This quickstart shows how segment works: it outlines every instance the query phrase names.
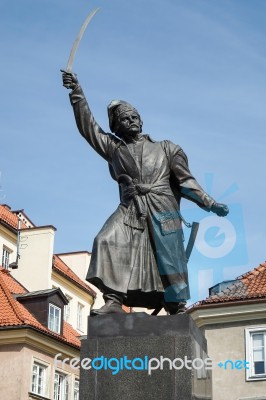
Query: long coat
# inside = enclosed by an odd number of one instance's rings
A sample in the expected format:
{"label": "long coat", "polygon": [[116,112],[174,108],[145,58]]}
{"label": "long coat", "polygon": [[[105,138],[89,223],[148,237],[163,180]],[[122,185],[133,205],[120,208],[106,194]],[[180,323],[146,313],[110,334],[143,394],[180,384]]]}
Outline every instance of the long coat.
{"label": "long coat", "polygon": [[117,292],[126,295],[126,304],[132,306],[157,307],[164,297],[165,302],[182,301],[189,299],[189,290],[187,264],[183,243],[183,236],[179,211],[180,198],[184,197],[196,203],[201,207],[209,211],[214,201],[201,187],[190,172],[186,155],[180,147],[169,141],[155,142],[147,135],[141,135],[138,140],[127,143],[113,135],[102,130],[93,117],[81,88],[77,86],[70,94],[70,98],[79,131],[97,153],[108,162],[111,175],[119,184],[121,202],[117,209],[106,222],[94,241],[90,266],[86,279],[104,292]]}

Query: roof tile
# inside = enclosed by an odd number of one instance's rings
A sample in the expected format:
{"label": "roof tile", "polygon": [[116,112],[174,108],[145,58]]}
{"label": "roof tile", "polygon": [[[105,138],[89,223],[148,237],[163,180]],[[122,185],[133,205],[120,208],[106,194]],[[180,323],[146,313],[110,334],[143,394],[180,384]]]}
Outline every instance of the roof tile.
{"label": "roof tile", "polygon": [[30,326],[61,341],[79,348],[80,346],[80,341],[78,338],[79,334],[72,326],[65,322],[63,328],[63,335],[56,334],[40,323],[38,321],[29,311],[12,296],[12,294],[19,294],[28,292],[10,275],[10,273],[2,268],[0,270],[0,302],[1,306],[0,311],[0,327],[19,326]]}
{"label": "roof tile", "polygon": [[53,268],[58,272],[62,274],[76,283],[84,289],[91,295],[96,298],[96,294],[89,285],[88,285],[74,273],[74,271],[69,268],[57,255],[54,255],[53,262]]}
{"label": "roof tile", "polygon": [[[0,222],[2,221],[9,225],[10,226],[15,229],[18,229],[18,222],[20,221],[17,215],[11,211],[11,209],[6,205],[0,205]],[[20,228],[23,229],[27,228],[27,227],[21,220],[21,223]]]}
{"label": "roof tile", "polygon": [[6,284],[9,290],[12,294],[23,294],[28,293],[28,290],[19,283],[15,278],[11,276],[8,270],[2,267],[0,267],[0,270],[2,278]]}
{"label": "roof tile", "polygon": [[222,291],[214,295],[210,296],[204,300],[197,303],[191,306],[191,307],[208,304],[221,303],[226,303],[231,302],[266,298],[266,261],[257,267],[250,271],[240,276],[232,284],[232,282]]}

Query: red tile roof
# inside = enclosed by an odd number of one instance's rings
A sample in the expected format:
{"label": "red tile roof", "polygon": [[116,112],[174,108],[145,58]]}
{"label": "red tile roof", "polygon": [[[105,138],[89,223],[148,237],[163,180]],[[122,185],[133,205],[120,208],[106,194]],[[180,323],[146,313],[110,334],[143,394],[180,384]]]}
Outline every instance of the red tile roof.
{"label": "red tile roof", "polygon": [[214,295],[209,296],[208,298],[193,305],[192,308],[199,305],[203,305],[241,301],[245,301],[253,299],[266,299],[266,261],[257,267],[250,271],[238,277],[235,281],[230,283],[227,287],[220,292]]}
{"label": "red tile roof", "polygon": [[[63,336],[58,335],[49,330],[38,322],[27,310],[27,309],[11,296],[14,294],[20,294],[27,293],[26,289],[10,275],[8,271],[0,267],[0,286],[2,289],[0,297],[1,302],[0,313],[0,326],[29,325],[38,329],[68,343],[78,347],[80,346],[80,342],[78,338],[79,334],[68,324],[64,321]],[[67,278],[71,280],[88,292],[91,296],[96,297],[96,293],[71,270],[56,254],[53,259],[53,269]],[[18,223],[20,220],[17,215],[18,212],[12,211],[10,207],[4,204],[5,205],[0,205],[0,223],[2,222],[14,229],[18,229]],[[22,229],[28,228],[21,220],[20,227]]]}
{"label": "red tile roof", "polygon": [[266,262],[262,263],[258,267],[251,271],[239,277],[244,284],[246,285],[248,294],[251,295],[266,295]]}
{"label": "red tile roof", "polygon": [[[62,274],[69,279],[70,279],[87,291],[91,295],[96,298],[96,293],[84,282],[55,254],[53,262],[53,268],[58,272]],[[3,222],[7,224],[14,229],[18,229],[18,221],[20,221],[16,213],[11,211],[11,208],[7,205],[0,205],[0,223]],[[22,229],[28,228],[21,220],[20,227]]]}
{"label": "red tile roof", "polygon": [[81,345],[79,338],[77,338],[81,335],[69,324],[70,323],[64,322],[63,331],[63,335],[66,340],[70,343],[75,345],[78,347],[80,347],[80,343]]}
{"label": "red tile roof", "polygon": [[64,322],[63,331],[63,335],[56,334],[40,323],[37,320],[29,311],[12,296],[12,294],[16,294],[27,293],[26,289],[21,286],[10,274],[7,270],[0,268],[0,305],[1,303],[0,312],[0,327],[22,326],[35,328],[42,332],[67,344],[79,348],[80,346],[80,340],[78,339],[79,333],[72,328],[68,323]]}
{"label": "red tile roof", "polygon": [[88,285],[73,272],[57,255],[54,255],[53,260],[53,269],[67,278],[71,280],[80,286],[88,292],[91,296],[96,297],[96,294],[89,285]]}
{"label": "red tile roof", "polygon": [[4,267],[0,267],[1,276],[8,288],[11,294],[23,294],[28,293],[28,290],[18,282],[15,278],[11,276],[8,270],[3,268]]}
{"label": "red tile roof", "polygon": [[[11,227],[15,229],[19,228],[18,227],[18,221],[20,221],[20,220],[16,214],[12,212],[9,206],[5,205],[0,205],[0,222],[3,222],[7,224]],[[21,220],[20,228],[23,229],[27,228],[27,227]]]}

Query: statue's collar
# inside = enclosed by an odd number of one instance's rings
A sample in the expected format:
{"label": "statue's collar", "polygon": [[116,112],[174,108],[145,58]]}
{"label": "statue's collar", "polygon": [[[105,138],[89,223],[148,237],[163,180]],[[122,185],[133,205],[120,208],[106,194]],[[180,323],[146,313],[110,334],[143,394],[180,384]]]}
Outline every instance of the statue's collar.
{"label": "statue's collar", "polygon": [[138,138],[130,140],[130,141],[125,142],[122,138],[118,138],[121,142],[122,143],[127,144],[134,143],[144,140],[148,140],[154,143],[155,143],[155,139],[154,141],[150,136],[151,135],[145,134],[140,134]]}

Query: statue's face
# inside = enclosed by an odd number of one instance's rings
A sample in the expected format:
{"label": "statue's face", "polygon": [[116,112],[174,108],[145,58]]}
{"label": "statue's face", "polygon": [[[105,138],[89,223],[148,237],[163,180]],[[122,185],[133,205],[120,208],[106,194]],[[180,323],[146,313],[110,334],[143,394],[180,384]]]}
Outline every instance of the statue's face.
{"label": "statue's face", "polygon": [[116,129],[115,131],[119,137],[124,138],[134,137],[138,135],[141,131],[141,126],[142,126],[140,118],[138,114],[134,111],[129,111],[124,113],[120,114],[116,124]]}

